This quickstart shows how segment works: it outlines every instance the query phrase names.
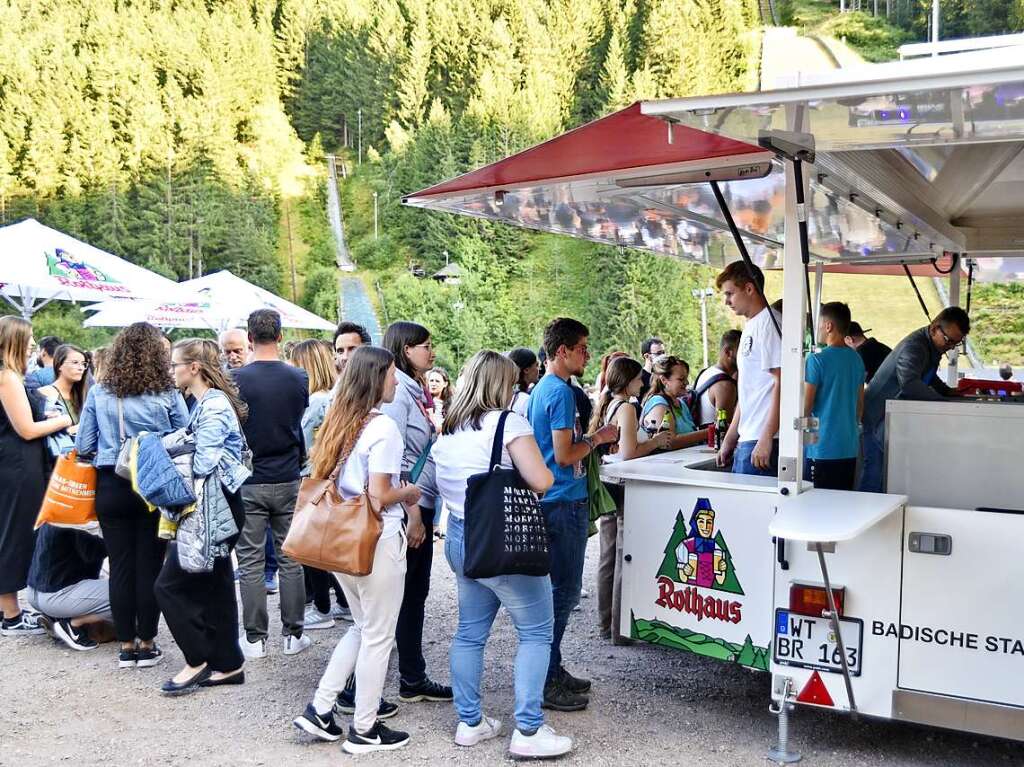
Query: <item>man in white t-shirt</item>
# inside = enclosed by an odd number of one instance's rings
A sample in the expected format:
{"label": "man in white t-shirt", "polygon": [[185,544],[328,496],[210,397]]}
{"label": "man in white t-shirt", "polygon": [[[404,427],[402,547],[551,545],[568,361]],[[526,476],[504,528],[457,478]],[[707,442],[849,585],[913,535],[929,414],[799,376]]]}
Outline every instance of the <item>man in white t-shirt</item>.
{"label": "man in white t-shirt", "polygon": [[778,437],[780,402],[781,355],[781,316],[769,307],[763,295],[764,276],[758,267],[736,260],[717,276],[716,284],[729,308],[747,320],[741,335],[737,357],[738,377],[738,402],[733,419],[718,456],[718,464],[724,466],[732,459],[732,471],[736,473],[775,476],[778,470]]}

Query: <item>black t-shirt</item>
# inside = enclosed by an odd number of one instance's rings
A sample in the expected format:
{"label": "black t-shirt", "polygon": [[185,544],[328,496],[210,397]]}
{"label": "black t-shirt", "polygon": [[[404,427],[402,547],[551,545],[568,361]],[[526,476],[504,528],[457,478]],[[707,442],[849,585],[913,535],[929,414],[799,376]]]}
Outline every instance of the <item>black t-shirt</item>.
{"label": "black t-shirt", "polygon": [[589,429],[589,423],[593,413],[593,405],[585,391],[574,383],[569,383],[576,401],[576,408],[580,418],[580,423],[585,434]]}
{"label": "black t-shirt", "polygon": [[884,344],[873,338],[868,338],[857,350],[861,357],[866,371],[866,383],[870,382],[887,356],[891,353],[892,349]]}
{"label": "black t-shirt", "polygon": [[642,381],[642,384],[640,392],[638,396],[640,402],[644,402],[643,401],[651,387],[652,373],[643,368],[640,373]]}
{"label": "black t-shirt", "polygon": [[99,576],[103,560],[107,555],[103,540],[86,532],[46,524],[39,529],[27,581],[28,585],[40,593],[54,593],[84,580],[96,580]]}
{"label": "black t-shirt", "polygon": [[236,370],[233,377],[238,386],[240,395],[250,410],[244,426],[244,435],[253,454],[253,474],[246,484],[274,484],[297,481],[305,458],[301,420],[308,404],[308,377],[304,371],[279,361],[256,361]]}

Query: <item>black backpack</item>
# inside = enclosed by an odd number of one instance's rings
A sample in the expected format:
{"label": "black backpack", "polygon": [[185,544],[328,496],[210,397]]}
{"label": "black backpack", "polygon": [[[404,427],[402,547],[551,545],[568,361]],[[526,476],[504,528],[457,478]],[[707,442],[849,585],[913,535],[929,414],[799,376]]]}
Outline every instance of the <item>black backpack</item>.
{"label": "black backpack", "polygon": [[[690,411],[694,424],[700,427],[708,425],[701,423],[701,397],[716,384],[723,381],[729,381],[735,385],[736,383],[728,374],[720,372],[712,376],[698,388],[690,391],[685,401]],[[699,380],[701,375],[711,368],[705,368],[699,372],[697,376],[694,380]]]}

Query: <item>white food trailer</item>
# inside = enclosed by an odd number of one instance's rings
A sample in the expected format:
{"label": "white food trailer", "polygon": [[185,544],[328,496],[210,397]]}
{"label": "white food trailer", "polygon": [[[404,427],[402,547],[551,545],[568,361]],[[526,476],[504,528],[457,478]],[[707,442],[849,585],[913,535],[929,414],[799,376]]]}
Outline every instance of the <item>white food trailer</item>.
{"label": "white food trailer", "polygon": [[[407,204],[652,251],[716,266],[742,257],[785,272],[779,472],[777,478],[739,476],[714,469],[714,455],[699,447],[609,466],[604,475],[625,485],[623,634],[772,673],[772,703],[780,715],[780,742],[770,755],[781,763],[799,758],[787,750],[787,711],[800,704],[1024,740],[1024,402],[890,402],[887,409],[887,495],[819,490],[800,480],[804,446],[816,425],[802,418],[805,314],[811,301],[810,273],[820,286],[826,272],[893,269],[948,276],[951,303],[960,303],[962,278],[1011,281],[1024,279],[1024,191],[1024,47],[797,77],[792,87],[771,91],[640,103],[502,161],[407,197]],[[955,383],[958,363],[953,351],[947,373]]]}

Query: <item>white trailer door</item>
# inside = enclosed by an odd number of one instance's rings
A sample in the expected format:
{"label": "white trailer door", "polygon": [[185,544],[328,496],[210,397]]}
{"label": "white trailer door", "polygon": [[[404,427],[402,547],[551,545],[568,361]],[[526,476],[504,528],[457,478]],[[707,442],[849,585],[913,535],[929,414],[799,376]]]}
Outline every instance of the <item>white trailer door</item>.
{"label": "white trailer door", "polygon": [[899,634],[899,688],[1007,705],[1024,706],[1024,552],[1024,514],[908,507],[904,533],[903,552],[902,611],[900,624],[885,627],[889,635]]}

